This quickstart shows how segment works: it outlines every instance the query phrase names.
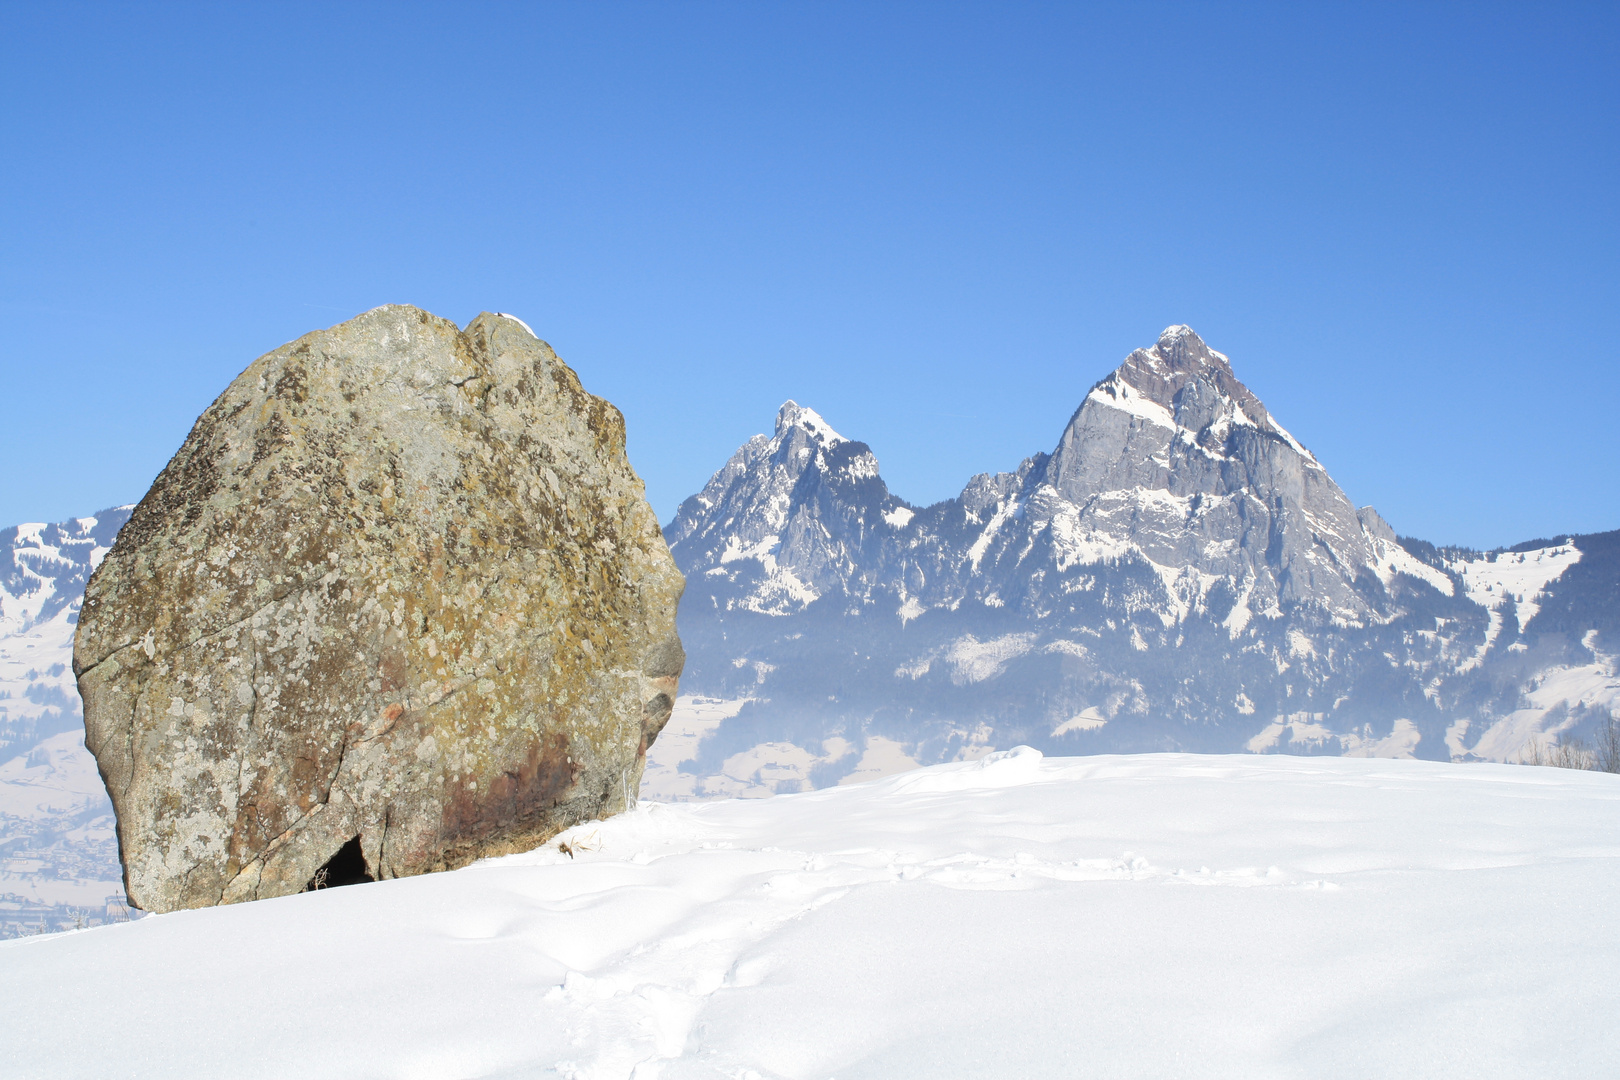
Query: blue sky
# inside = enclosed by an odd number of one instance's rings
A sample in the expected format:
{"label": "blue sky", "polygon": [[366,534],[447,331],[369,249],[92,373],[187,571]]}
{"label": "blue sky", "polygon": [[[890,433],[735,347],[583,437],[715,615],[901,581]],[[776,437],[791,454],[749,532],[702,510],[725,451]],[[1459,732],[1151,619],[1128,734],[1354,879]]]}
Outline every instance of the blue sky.
{"label": "blue sky", "polygon": [[583,4],[81,6],[0,5],[0,523],[60,519],[140,497],[207,404],[258,354],[384,302],[411,302],[463,323],[485,308],[519,314],[628,419],[631,457],[662,520],[790,397],[817,408],[844,434],[871,443],[893,491],[917,503],[953,496],[967,478],[1050,448],[1089,386],[1170,322],[1192,324],[1349,492],[1408,535],[1479,546],[1620,526],[1619,366],[1614,331],[1620,306],[1620,7],[1451,5]]}

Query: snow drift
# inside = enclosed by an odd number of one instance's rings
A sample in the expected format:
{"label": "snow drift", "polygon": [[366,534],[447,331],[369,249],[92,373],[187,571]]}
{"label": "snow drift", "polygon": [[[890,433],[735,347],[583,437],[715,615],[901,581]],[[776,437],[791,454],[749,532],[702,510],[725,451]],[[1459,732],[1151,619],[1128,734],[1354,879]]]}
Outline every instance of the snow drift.
{"label": "snow drift", "polygon": [[1620,916],[1610,901],[1620,884],[1620,780],[1610,775],[1499,765],[1317,758],[1163,755],[1051,759],[1026,748],[861,784],[760,800],[644,805],[611,821],[578,827],[545,848],[448,873],[318,892],[0,945],[0,1075],[14,1077],[337,1077],[806,1078],[1164,1076],[1597,1076],[1620,1068],[1620,1050],[1608,1033],[1620,999]]}

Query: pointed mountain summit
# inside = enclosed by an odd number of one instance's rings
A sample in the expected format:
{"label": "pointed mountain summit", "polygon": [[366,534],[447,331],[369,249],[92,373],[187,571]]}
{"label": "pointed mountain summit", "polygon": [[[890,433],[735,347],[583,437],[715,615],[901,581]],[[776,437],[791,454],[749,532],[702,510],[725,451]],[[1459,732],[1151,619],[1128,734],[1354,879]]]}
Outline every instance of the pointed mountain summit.
{"label": "pointed mountain summit", "polygon": [[826,594],[852,590],[864,564],[875,555],[874,544],[903,503],[890,495],[879,474],[878,461],[866,444],[843,438],[815,411],[789,399],[779,410],[772,438],[756,435],[743,445],[699,493],[683,503],[665,535],[679,563],[702,568],[708,586],[721,589],[729,606],[772,615],[798,610]]}
{"label": "pointed mountain summit", "polygon": [[1252,424],[1267,429],[1271,422],[1264,405],[1235,377],[1228,356],[1209,348],[1199,335],[1186,325],[1173,325],[1163,330],[1154,346],[1133,351],[1110,378],[1118,378],[1158,404],[1173,411],[1179,394],[1189,382],[1201,381],[1212,386],[1215,392],[1237,403]]}
{"label": "pointed mountain summit", "polygon": [[1396,570],[1427,578],[1444,590],[1450,585],[1394,544],[1392,536],[1368,533],[1351,502],[1311,453],[1273,419],[1257,397],[1237,379],[1226,356],[1211,349],[1187,326],[1171,326],[1150,349],[1138,349],[1088,393],[1025,497],[1034,520],[1049,522],[1053,557],[1060,565],[1089,562],[1093,552],[1131,547],[1161,571],[1179,616],[1203,604],[1217,583],[1233,597],[1232,631],[1240,630],[1251,613],[1276,613],[1284,606],[1313,605],[1329,618],[1359,622],[1381,620],[1387,612],[1357,581],[1369,574],[1385,586]]}

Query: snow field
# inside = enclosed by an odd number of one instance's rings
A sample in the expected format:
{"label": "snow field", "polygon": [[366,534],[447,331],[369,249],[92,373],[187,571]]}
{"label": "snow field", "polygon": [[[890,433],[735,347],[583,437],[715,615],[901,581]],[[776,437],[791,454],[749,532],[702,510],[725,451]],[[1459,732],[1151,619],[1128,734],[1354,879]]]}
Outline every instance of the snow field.
{"label": "snow field", "polygon": [[1581,551],[1570,543],[1523,552],[1506,552],[1451,562],[1451,567],[1463,577],[1468,597],[1476,603],[1490,610],[1499,609],[1510,595],[1515,598],[1521,627],[1529,624],[1539,611],[1539,598],[1548,585],[1559,578],[1568,567],[1580,561]]}
{"label": "snow field", "polygon": [[[723,699],[683,695],[677,697],[670,719],[648,752],[640,792],[641,798],[669,803],[718,798],[764,798],[780,792],[811,791],[816,768],[847,760],[857,747],[838,735],[825,740],[820,754],[789,742],[763,741],[726,758],[712,776],[680,770],[698,757],[701,742],[715,732],[723,722],[735,716],[750,699]],[[920,767],[900,742],[879,736],[869,736],[859,758],[848,762],[848,771],[836,781],[840,786],[876,779]],[[961,756],[963,760],[984,756],[991,748],[973,746],[971,737]]]}
{"label": "snow field", "polygon": [[0,897],[19,897],[31,903],[100,907],[110,895],[122,892],[113,809],[92,756],[84,749],[82,732],[68,732],[49,737],[26,753],[0,763]]}
{"label": "snow field", "polygon": [[39,603],[29,609],[0,590],[0,724],[19,728],[26,722],[36,723],[53,712],[71,717],[80,712],[78,693],[72,670],[72,646],[78,608],[77,602],[65,607],[40,624],[31,621],[38,613]]}
{"label": "snow field", "polygon": [[1611,1024],[1619,1002],[1620,779],[1607,775],[1515,766],[1326,758],[1167,755],[1050,759],[1024,748],[857,785],[764,799],[682,804],[648,803],[621,817],[576,828],[540,850],[447,873],[176,915],[0,946],[1,1076],[737,1078],[1609,1076],[1620,1066]]}

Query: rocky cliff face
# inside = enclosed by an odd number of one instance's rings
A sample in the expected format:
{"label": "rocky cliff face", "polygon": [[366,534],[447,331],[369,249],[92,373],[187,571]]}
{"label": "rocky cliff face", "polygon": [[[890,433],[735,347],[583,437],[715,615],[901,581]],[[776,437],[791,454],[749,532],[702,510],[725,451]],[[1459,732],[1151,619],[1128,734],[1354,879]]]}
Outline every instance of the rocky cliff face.
{"label": "rocky cliff face", "polygon": [[890,494],[866,445],[845,440],[810,410],[788,403],[771,438],[756,437],[679,512],[666,533],[692,588],[680,617],[692,658],[687,686],[732,706],[705,705],[720,721],[682,768],[727,793],[811,785],[1025,742],[1055,753],[1157,749],[1383,753],[1510,758],[1530,740],[1573,729],[1620,703],[1611,636],[1589,612],[1560,625],[1530,623],[1540,596],[1564,596],[1558,576],[1584,559],[1599,592],[1609,549],[1601,538],[1559,538],[1498,555],[1403,544],[1371,507],[1356,509],[1322,466],[1234,375],[1230,362],[1185,326],[1172,326],[1090,389],[1050,454],[1035,454],[1013,472],[975,476],[956,499],[920,508]]}
{"label": "rocky cliff face", "polygon": [[409,306],[386,306],[257,359],[206,412],[135,512],[88,585],[73,652],[88,736],[116,808],[130,901],[155,912],[301,891],[341,852],[375,878],[462,866],[479,857],[523,849],[580,820],[621,811],[637,791],[645,750],[667,719],[683,659],[673,620],[682,583],[624,452],[623,418],[610,404],[585,392],[571,370],[517,319],[484,313],[464,329]]}
{"label": "rocky cliff face", "polygon": [[[1151,349],[1137,350],[1088,394],[1039,475],[1029,496],[1036,519],[1049,521],[1065,560],[1083,559],[1090,545],[1134,544],[1154,566],[1219,578],[1240,596],[1248,612],[1279,610],[1284,605],[1311,605],[1338,619],[1361,621],[1380,615],[1377,598],[1355,588],[1358,577],[1378,573],[1383,559],[1405,555],[1389,549],[1393,539],[1367,532],[1352,504],[1311,454],[1272,419],[1256,397],[1236,379],[1225,356],[1212,350],[1188,326],[1169,327]],[[1202,590],[1189,576],[1176,590],[1194,604]]]}

